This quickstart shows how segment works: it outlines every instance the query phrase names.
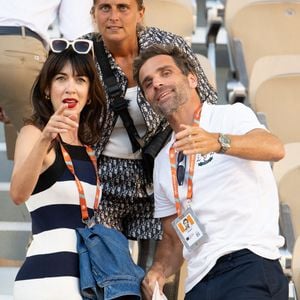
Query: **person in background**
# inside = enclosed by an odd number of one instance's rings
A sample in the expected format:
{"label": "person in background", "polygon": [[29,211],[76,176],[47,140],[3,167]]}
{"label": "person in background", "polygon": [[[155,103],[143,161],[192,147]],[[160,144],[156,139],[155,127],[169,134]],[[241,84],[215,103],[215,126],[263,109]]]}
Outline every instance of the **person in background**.
{"label": "person in background", "polygon": [[[11,180],[10,195],[15,204],[25,203],[30,213],[32,221],[32,240],[28,248],[26,258],[15,279],[14,292],[14,300],[62,299],[82,299],[79,288],[79,264],[77,250],[76,228],[83,227],[80,201],[84,199],[90,217],[92,217],[96,191],[100,187],[97,183],[96,159],[88,145],[93,145],[100,137],[102,131],[101,124],[94,121],[99,119],[101,114],[105,114],[105,100],[103,90],[96,71],[94,61],[91,54],[92,42],[83,40],[75,40],[71,42],[66,42],[64,48],[56,48],[54,41],[49,55],[34,85],[32,98],[33,114],[26,122],[19,134],[17,139],[13,170]],[[79,193],[78,183],[73,176],[76,175],[83,191]],[[73,173],[68,166],[73,166]]]}
{"label": "person in background", "polygon": [[30,90],[46,58],[49,35],[48,30],[49,26],[57,19],[58,23],[59,34],[68,39],[72,40],[80,36],[93,30],[93,26],[89,11],[92,4],[92,0],[22,0],[24,1],[14,0],[8,1],[4,0],[0,0],[0,105],[1,109],[5,111],[6,118],[0,119],[5,122],[5,131],[7,147],[7,155],[9,159],[13,158],[15,140],[17,133],[23,125],[23,119],[31,114],[30,99]]}
{"label": "person in background", "polygon": [[[152,241],[161,239],[162,230],[160,220],[153,217],[154,204],[152,189],[152,180],[148,181],[144,175],[140,151],[133,152],[128,135],[121,119],[111,108],[115,99],[108,95],[106,86],[107,114],[100,120],[105,124],[101,140],[95,145],[99,168],[99,173],[103,186],[103,193],[101,205],[101,216],[102,222],[119,230],[128,238],[139,241],[139,255],[138,262],[141,267],[146,268],[150,266],[152,257],[151,251],[154,249]],[[183,38],[171,33],[163,31],[157,28],[143,27],[143,18],[145,11],[143,0],[94,0],[91,13],[99,32],[89,34],[83,37],[92,40],[96,43],[103,40],[106,55],[114,75],[121,86],[123,97],[129,101],[128,110],[140,137],[143,143],[147,143],[167,125],[166,120],[157,114],[146,101],[132,74],[133,61],[140,51],[155,43],[174,44],[181,48],[194,62],[198,81],[202,83],[200,93],[203,98],[209,102],[216,102],[216,92],[208,82],[196,57]],[[101,81],[104,76],[98,63],[96,63]]]}
{"label": "person in background", "polygon": [[[164,47],[156,44],[142,52],[135,62],[134,76],[152,107],[167,119],[174,132],[170,141],[160,152],[155,160],[154,175],[155,217],[162,218],[164,235],[157,247],[153,264],[143,282],[144,299],[151,299],[156,280],[162,290],[167,278],[181,267],[183,256],[187,260],[188,274],[186,281],[186,300],[218,300],[246,299],[267,300],[288,300],[288,282],[278,260],[280,256],[279,248],[283,246],[284,240],[279,233],[279,204],[276,184],[269,161],[278,161],[284,157],[284,148],[282,142],[275,136],[266,130],[250,108],[240,103],[232,105],[211,105],[197,91],[198,83],[193,62],[178,47],[171,45]],[[193,223],[188,234],[178,231],[184,218],[189,218]]]}

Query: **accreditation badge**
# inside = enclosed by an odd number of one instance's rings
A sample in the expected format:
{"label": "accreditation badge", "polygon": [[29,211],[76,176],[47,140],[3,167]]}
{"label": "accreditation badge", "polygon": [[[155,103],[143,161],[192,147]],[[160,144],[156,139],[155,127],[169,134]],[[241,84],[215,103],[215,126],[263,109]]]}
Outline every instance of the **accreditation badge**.
{"label": "accreditation badge", "polygon": [[173,226],[178,236],[183,244],[188,250],[192,250],[198,247],[202,244],[207,240],[207,235],[203,227],[200,223],[197,217],[191,207],[188,207],[183,213],[180,217],[178,217],[172,222],[172,226]]}

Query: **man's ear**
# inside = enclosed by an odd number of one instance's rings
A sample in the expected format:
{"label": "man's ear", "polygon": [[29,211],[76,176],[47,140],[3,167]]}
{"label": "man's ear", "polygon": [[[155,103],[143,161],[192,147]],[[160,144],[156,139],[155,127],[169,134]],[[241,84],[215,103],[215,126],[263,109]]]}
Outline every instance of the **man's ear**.
{"label": "man's ear", "polygon": [[189,73],[187,77],[188,77],[188,80],[191,88],[196,88],[198,84],[197,77],[195,74],[191,73]]}

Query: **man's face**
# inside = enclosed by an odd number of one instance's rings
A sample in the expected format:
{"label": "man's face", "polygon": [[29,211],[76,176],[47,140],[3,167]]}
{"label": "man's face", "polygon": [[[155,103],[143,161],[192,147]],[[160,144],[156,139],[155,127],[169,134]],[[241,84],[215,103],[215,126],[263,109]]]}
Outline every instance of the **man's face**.
{"label": "man's face", "polygon": [[177,111],[179,107],[188,101],[191,95],[191,91],[195,88],[195,76],[192,74],[184,75],[175,63],[172,57],[168,55],[157,55],[147,60],[141,68],[139,74],[139,79],[146,98],[156,112],[166,117]]}

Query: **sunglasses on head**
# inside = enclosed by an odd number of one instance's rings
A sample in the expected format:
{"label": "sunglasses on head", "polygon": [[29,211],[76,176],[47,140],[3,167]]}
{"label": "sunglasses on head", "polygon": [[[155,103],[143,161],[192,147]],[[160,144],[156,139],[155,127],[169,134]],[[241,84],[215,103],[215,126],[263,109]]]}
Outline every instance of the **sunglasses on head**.
{"label": "sunglasses on head", "polygon": [[178,185],[181,186],[183,185],[185,176],[186,160],[186,156],[182,153],[184,152],[180,151],[177,156],[177,168],[176,172]]}
{"label": "sunglasses on head", "polygon": [[60,53],[67,49],[71,46],[76,53],[81,54],[86,54],[93,50],[93,43],[91,40],[83,39],[77,39],[73,41],[69,41],[63,38],[56,38],[58,39],[54,39],[50,40],[50,48],[53,53]]}

